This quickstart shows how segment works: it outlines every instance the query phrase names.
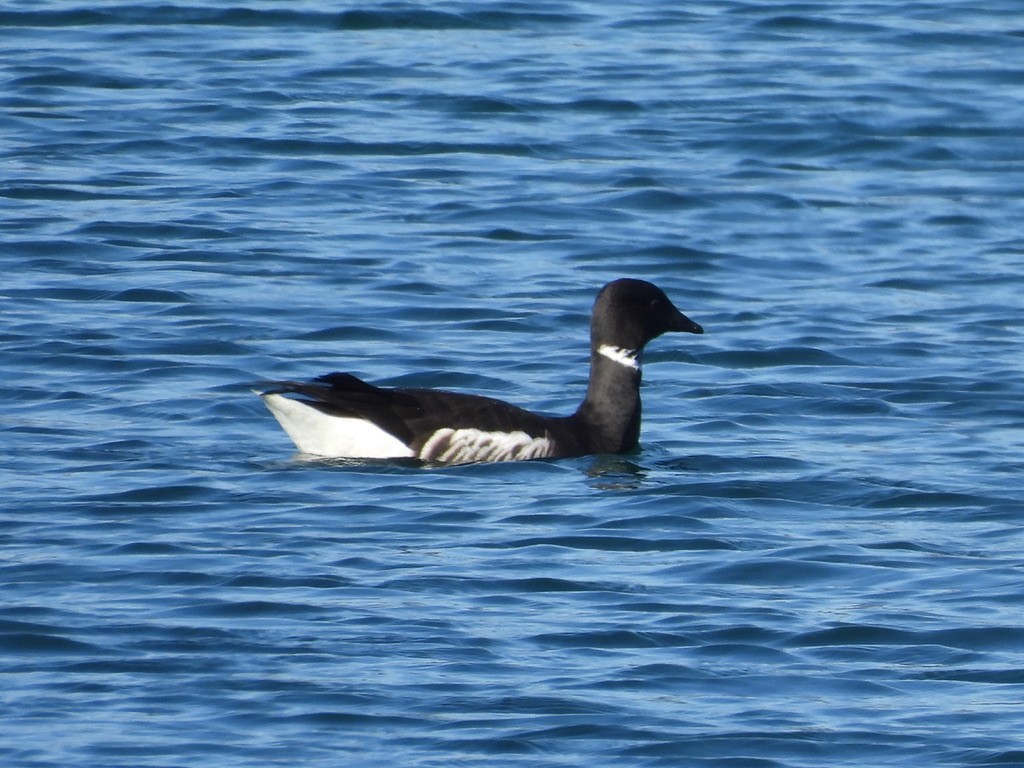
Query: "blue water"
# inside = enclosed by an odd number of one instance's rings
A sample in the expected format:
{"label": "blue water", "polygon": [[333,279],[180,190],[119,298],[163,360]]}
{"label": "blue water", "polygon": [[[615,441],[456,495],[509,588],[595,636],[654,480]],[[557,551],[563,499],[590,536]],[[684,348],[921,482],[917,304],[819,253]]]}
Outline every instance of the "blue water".
{"label": "blue water", "polygon": [[[473,2],[346,4],[249,0],[238,2],[0,2],[0,402],[0,554],[0,764],[11,767],[341,766],[999,766],[1024,765],[1024,311],[1024,17],[1017,2]],[[653,279],[708,333],[655,340],[646,357],[642,450],[629,456],[446,469],[304,462],[250,390],[252,382],[346,370],[375,382],[456,388],[562,414],[574,408],[585,386],[587,314],[598,286],[620,275]]]}

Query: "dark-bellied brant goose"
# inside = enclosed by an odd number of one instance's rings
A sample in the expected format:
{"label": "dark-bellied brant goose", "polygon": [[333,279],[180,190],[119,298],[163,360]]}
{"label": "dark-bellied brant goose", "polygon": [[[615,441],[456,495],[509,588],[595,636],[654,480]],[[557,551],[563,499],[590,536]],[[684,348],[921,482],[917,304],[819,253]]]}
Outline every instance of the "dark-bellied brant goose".
{"label": "dark-bellied brant goose", "polygon": [[591,320],[590,380],[585,398],[575,413],[567,417],[546,417],[492,398],[439,390],[376,387],[346,373],[331,373],[308,383],[287,381],[273,382],[260,396],[298,448],[304,453],[333,458],[416,458],[428,462],[451,463],[488,462],[567,457],[628,451],[638,445],[641,411],[640,393],[642,352],[646,343],[666,332],[704,333],[702,327],[682,314],[659,287],[642,280],[623,278],[605,285],[596,297]]}

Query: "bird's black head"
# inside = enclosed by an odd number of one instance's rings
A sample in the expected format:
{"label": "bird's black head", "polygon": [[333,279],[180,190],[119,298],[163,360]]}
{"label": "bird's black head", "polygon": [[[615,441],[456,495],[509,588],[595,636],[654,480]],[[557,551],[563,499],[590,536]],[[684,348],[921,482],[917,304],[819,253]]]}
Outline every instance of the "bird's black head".
{"label": "bird's black head", "polygon": [[641,350],[647,342],[667,332],[686,332],[699,334],[704,333],[702,327],[688,318],[677,309],[662,290],[650,282],[628,278],[622,278],[609,283],[602,288],[596,299],[591,320],[591,339],[594,347],[606,344],[628,349]]}

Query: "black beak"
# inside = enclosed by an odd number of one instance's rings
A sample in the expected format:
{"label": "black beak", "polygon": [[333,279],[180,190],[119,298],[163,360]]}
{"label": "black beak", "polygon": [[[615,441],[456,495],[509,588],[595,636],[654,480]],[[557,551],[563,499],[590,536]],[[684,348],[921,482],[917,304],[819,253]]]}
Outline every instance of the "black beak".
{"label": "black beak", "polygon": [[669,326],[668,330],[674,332],[687,332],[697,334],[704,334],[703,327],[693,321],[680,312],[677,311]]}

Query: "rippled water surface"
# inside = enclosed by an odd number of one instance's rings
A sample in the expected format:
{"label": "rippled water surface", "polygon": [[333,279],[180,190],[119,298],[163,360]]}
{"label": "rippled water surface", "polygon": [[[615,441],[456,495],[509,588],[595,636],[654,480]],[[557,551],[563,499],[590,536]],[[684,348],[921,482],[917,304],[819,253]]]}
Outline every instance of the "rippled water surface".
{"label": "rippled water surface", "polygon": [[[8,2],[0,3],[0,247],[1,549],[0,762],[11,767],[299,766],[1024,766],[1024,481],[1024,234],[1024,19],[1016,2],[548,2],[328,4],[316,2]],[[620,275],[654,280],[708,333],[655,340],[646,357],[642,450],[628,456],[437,469],[385,463],[335,464],[302,460],[250,390],[253,382],[347,370],[377,383],[457,388],[563,414],[576,406],[585,384],[588,309],[598,286]]]}

